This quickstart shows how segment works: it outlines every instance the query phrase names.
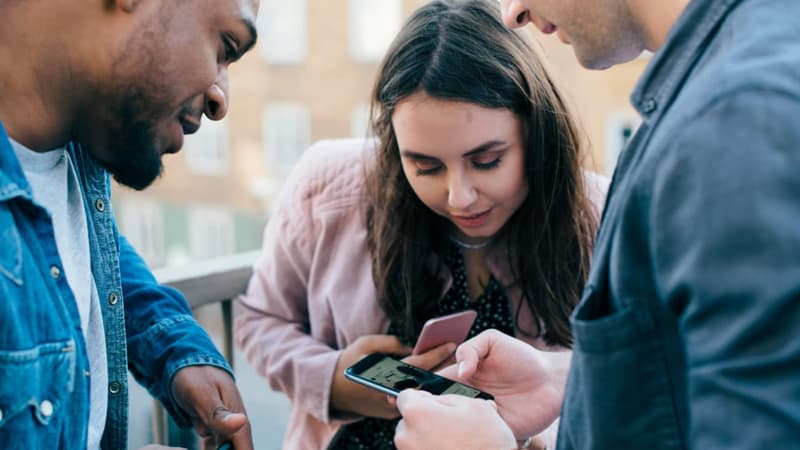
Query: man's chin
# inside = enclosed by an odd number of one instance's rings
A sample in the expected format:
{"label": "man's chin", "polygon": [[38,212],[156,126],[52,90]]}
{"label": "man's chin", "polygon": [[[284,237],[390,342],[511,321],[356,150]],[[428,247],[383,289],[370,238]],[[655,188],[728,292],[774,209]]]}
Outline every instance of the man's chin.
{"label": "man's chin", "polygon": [[115,181],[121,185],[140,191],[148,187],[157,179],[161,176],[163,167],[159,160],[157,165],[152,164],[145,166],[132,164],[122,168],[106,166],[106,170],[111,174]]}
{"label": "man's chin", "polygon": [[579,48],[573,44],[573,48],[576,56],[581,65],[586,68],[592,70],[605,70],[613,66],[626,63],[635,59],[641,54],[642,50],[631,46],[623,46],[612,51],[605,49],[607,51],[592,51]]}

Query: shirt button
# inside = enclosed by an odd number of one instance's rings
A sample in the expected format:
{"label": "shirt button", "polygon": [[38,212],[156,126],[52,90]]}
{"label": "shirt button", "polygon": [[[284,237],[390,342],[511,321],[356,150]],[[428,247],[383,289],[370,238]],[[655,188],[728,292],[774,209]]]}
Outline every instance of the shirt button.
{"label": "shirt button", "polygon": [[50,273],[52,277],[52,278],[56,279],[59,278],[60,274],[60,270],[58,266],[54,265],[53,264],[50,268]]}
{"label": "shirt button", "polygon": [[115,305],[118,303],[119,297],[116,292],[113,292],[109,294],[108,299],[108,303],[111,305]]}
{"label": "shirt button", "polygon": [[643,105],[643,112],[647,114],[649,114],[653,112],[657,109],[657,101],[652,98],[648,98]]}
{"label": "shirt button", "polygon": [[90,371],[86,370],[84,370],[84,376],[88,378],[91,376],[91,375]]}
{"label": "shirt button", "polygon": [[121,391],[121,387],[120,383],[115,381],[109,384],[109,392],[112,394],[117,394]]}
{"label": "shirt button", "polygon": [[103,199],[97,199],[95,202],[95,206],[98,212],[104,212],[105,208],[105,203]]}
{"label": "shirt button", "polygon": [[45,417],[50,417],[53,413],[53,405],[49,400],[45,400],[40,403],[40,408],[41,414]]}

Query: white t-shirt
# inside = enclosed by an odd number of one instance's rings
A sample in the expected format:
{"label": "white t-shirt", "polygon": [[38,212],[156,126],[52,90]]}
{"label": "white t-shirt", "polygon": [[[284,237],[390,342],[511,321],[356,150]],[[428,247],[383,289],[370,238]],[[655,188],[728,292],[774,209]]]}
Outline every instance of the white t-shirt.
{"label": "white t-shirt", "polygon": [[97,288],[92,274],[86,217],[80,185],[68,152],[63,148],[42,152],[34,152],[11,139],[12,146],[32,189],[34,200],[50,213],[54,229],[56,244],[66,278],[76,300],[84,339],[86,343],[90,365],[91,387],[90,398],[91,404],[87,443],[87,450],[99,449],[107,415],[107,363],[105,335]]}

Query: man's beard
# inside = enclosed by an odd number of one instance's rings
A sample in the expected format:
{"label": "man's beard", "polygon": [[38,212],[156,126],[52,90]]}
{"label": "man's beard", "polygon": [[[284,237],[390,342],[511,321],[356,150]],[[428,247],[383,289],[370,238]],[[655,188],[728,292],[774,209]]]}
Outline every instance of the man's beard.
{"label": "man's beard", "polygon": [[145,108],[146,99],[141,95],[129,95],[121,101],[117,114],[113,115],[113,119],[108,121],[109,135],[113,138],[110,144],[113,148],[106,149],[108,157],[98,162],[111,173],[115,180],[119,183],[137,190],[142,190],[148,186],[161,175],[163,167],[153,120],[155,115],[148,115],[146,111],[159,108]]}

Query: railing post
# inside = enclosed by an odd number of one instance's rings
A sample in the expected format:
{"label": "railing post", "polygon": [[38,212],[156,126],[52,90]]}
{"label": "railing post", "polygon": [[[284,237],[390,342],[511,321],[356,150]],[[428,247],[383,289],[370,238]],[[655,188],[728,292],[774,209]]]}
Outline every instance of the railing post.
{"label": "railing post", "polygon": [[233,302],[230,298],[221,302],[221,308],[223,327],[223,355],[230,365],[231,369],[235,371],[234,366],[234,358],[233,327]]}
{"label": "railing post", "polygon": [[166,445],[168,444],[167,440],[167,418],[165,410],[159,401],[154,399],[153,402],[152,413],[153,439],[155,444]]}

